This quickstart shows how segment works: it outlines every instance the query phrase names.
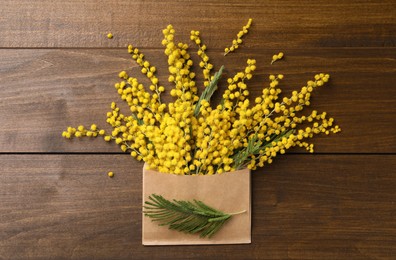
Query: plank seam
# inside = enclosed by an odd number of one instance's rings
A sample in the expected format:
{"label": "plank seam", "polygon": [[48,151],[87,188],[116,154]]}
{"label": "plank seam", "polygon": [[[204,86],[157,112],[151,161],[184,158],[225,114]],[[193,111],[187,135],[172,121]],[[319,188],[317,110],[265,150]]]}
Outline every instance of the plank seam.
{"label": "plank seam", "polygon": [[[130,156],[130,154],[121,152],[0,152],[0,155],[123,155]],[[351,155],[360,156],[358,155],[365,156],[379,156],[396,155],[396,153],[390,152],[392,153],[374,153],[368,152],[370,153],[361,152],[363,153],[355,152],[350,153],[344,152],[318,152],[311,154],[312,153],[295,152],[293,153],[287,153],[287,156],[302,155],[316,156],[317,155],[321,156],[322,155]]]}

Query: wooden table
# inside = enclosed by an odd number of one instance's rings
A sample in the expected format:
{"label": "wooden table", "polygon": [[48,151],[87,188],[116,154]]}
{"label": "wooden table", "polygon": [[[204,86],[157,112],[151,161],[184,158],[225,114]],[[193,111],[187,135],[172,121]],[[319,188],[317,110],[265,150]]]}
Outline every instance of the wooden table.
{"label": "wooden table", "polygon": [[[396,4],[395,0],[359,1],[324,0],[278,1],[217,1],[213,0],[191,1],[147,1],[125,0],[101,1],[1,0],[0,7],[0,259],[279,259],[396,259],[396,253],[396,65]],[[140,48],[149,60],[158,67],[160,80],[166,81],[167,66],[161,43],[161,30],[170,22],[175,27],[178,40],[188,42],[190,30],[199,30],[217,70],[223,63],[229,76],[243,68],[246,58],[256,58],[258,68],[249,86],[253,96],[261,91],[270,73],[285,74],[282,87],[286,93],[300,87],[316,73],[325,72],[332,76],[330,84],[314,93],[313,104],[316,109],[329,112],[344,130],[338,135],[316,138],[316,152],[314,156],[296,148],[289,154],[276,159],[272,165],[252,173],[253,220],[251,245],[147,247],[141,245],[141,164],[122,153],[116,145],[89,139],[66,141],[60,134],[69,125],[97,123],[105,126],[105,115],[112,101],[121,102],[114,88],[118,72],[125,69],[137,72],[138,68],[131,60],[125,47],[129,42]],[[253,25],[241,48],[226,57],[221,53],[249,18],[253,18]],[[271,56],[280,51],[285,52],[285,59],[270,66]],[[106,174],[110,170],[116,173],[114,178],[108,178]],[[105,38],[108,32],[115,34],[112,40]]]}

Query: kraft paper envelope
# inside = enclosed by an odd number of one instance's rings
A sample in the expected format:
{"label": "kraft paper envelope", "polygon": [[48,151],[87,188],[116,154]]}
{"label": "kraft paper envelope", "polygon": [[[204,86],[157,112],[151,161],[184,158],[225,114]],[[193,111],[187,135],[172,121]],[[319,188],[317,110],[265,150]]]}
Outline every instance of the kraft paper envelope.
{"label": "kraft paper envelope", "polygon": [[239,212],[245,210],[246,212],[234,216],[224,224],[222,228],[210,238],[201,238],[196,234],[188,234],[177,231],[171,230],[166,226],[160,226],[155,222],[143,214],[142,225],[142,241],[143,245],[174,245],[205,244],[246,244],[251,243],[251,218],[250,173],[249,169],[213,175],[180,175],[160,173],[152,170],[148,170],[143,167],[143,203],[148,200],[149,195],[154,194],[160,195],[169,200],[199,200],[217,209],[227,213]]}

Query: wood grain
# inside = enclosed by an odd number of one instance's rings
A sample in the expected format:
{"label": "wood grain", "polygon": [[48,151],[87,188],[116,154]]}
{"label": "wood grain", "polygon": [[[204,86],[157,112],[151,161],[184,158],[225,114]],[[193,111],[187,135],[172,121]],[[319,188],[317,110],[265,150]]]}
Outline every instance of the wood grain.
{"label": "wood grain", "polygon": [[[392,259],[395,254],[396,233],[396,192],[394,188],[396,163],[393,155],[291,155],[278,158],[272,166],[253,173],[252,178],[253,214],[252,245],[206,246],[184,246],[166,247],[142,247],[141,242],[141,183],[142,165],[123,155],[0,155],[2,170],[0,177],[0,192],[2,202],[0,206],[0,254],[3,259],[136,259],[199,259],[203,257],[210,259],[350,259]],[[114,178],[108,178],[105,173],[111,169],[116,173]]]}
{"label": "wood grain", "polygon": [[[225,48],[250,17],[254,19],[253,32],[246,42],[249,46],[262,49],[263,45],[281,48],[288,47],[374,47],[390,46],[395,47],[396,39],[395,15],[396,5],[393,0],[374,1],[310,0],[293,1],[287,0],[273,1],[239,0],[225,1],[206,0],[202,1],[179,1],[175,0],[157,1],[120,0],[106,1],[89,0],[85,1],[61,1],[43,0],[39,1],[21,0],[2,0],[0,12],[0,47],[122,47],[131,42],[144,47],[157,47],[161,40],[160,31],[169,24],[174,24],[178,34],[187,39],[191,30],[201,30],[209,45]],[[114,41],[108,41],[105,36],[110,30],[115,36]]]}
{"label": "wood grain", "polygon": [[[137,67],[124,50],[0,50],[2,58],[0,76],[1,93],[0,102],[0,152],[120,152],[119,148],[99,140],[67,141],[60,137],[61,132],[68,126],[96,123],[108,129],[105,116],[111,102],[116,101],[128,113],[113,86],[118,80],[118,72],[124,69],[131,71],[145,82]],[[270,73],[281,73],[286,76],[281,85],[286,95],[295,89],[300,88],[317,73],[322,72],[331,73],[331,84],[315,91],[312,106],[320,111],[326,111],[335,118],[344,131],[340,135],[317,139],[317,152],[388,153],[396,152],[396,133],[394,129],[396,122],[396,108],[393,104],[395,100],[396,90],[393,86],[396,80],[395,65],[395,49],[324,48],[315,50],[285,49],[286,58],[272,65],[268,64],[275,50],[263,50],[255,53],[248,49],[241,49],[237,54],[224,57],[218,50],[209,53],[217,67],[225,63],[226,71],[222,84],[224,88],[225,78],[244,68],[245,60],[250,57],[257,58],[258,68],[254,77],[248,85],[253,97],[259,95]],[[148,49],[143,51],[149,60],[158,67],[160,80],[167,83],[166,59],[161,50]]]}

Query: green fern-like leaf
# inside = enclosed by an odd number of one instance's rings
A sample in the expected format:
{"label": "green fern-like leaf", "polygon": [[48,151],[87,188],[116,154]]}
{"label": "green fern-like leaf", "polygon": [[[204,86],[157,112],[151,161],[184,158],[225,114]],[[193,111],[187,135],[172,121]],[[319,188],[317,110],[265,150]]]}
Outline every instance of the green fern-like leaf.
{"label": "green fern-like leaf", "polygon": [[201,95],[199,99],[195,108],[194,114],[196,118],[198,116],[200,112],[201,102],[203,100],[210,102],[210,100],[212,96],[217,89],[218,88],[217,84],[222,75],[222,73],[224,69],[224,65],[222,66],[221,66],[220,70],[214,74],[213,78],[209,84],[209,86],[207,86]]}
{"label": "green fern-like leaf", "polygon": [[153,221],[157,221],[160,226],[168,226],[170,229],[182,232],[196,234],[200,234],[200,237],[211,237],[234,215],[245,212],[245,211],[234,213],[225,213],[213,208],[198,200],[189,201],[177,200],[170,201],[159,195],[153,194],[149,196],[149,200],[145,202],[144,209],[144,215],[150,217]]}

